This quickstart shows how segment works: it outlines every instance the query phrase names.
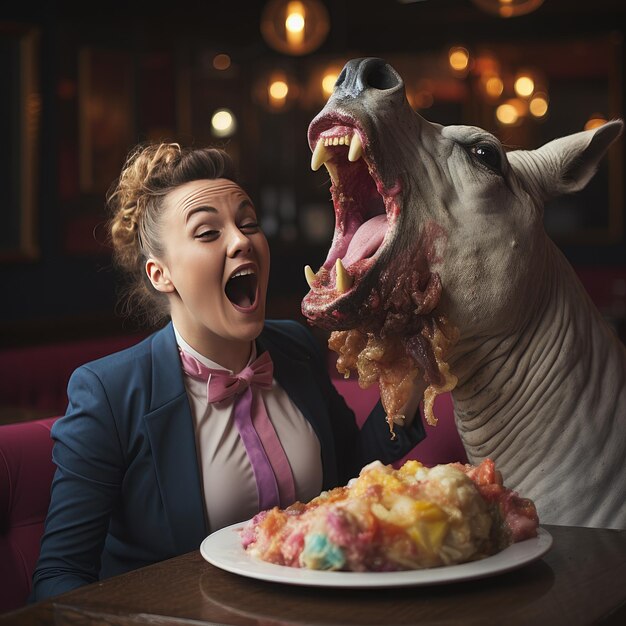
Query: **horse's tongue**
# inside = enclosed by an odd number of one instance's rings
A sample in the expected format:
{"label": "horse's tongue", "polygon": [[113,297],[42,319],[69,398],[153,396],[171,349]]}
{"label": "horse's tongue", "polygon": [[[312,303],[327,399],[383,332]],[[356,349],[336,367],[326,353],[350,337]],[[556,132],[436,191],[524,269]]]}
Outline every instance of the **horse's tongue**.
{"label": "horse's tongue", "polygon": [[386,233],[388,225],[386,215],[382,214],[372,218],[361,225],[353,236],[348,248],[345,256],[342,260],[344,266],[348,267],[356,261],[372,256],[380,246]]}

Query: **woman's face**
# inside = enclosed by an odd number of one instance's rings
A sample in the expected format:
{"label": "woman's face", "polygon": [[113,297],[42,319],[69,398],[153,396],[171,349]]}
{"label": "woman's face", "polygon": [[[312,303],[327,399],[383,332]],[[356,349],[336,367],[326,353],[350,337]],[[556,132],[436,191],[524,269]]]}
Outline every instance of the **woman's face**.
{"label": "woman's face", "polygon": [[165,252],[163,260],[149,259],[146,268],[154,286],[161,291],[168,293],[173,321],[185,340],[208,356],[222,348],[225,341],[249,342],[258,336],[263,327],[269,270],[269,250],[267,241],[257,222],[256,212],[248,195],[235,183],[226,179],[192,181],[177,188],[165,195],[161,227],[161,237]]}

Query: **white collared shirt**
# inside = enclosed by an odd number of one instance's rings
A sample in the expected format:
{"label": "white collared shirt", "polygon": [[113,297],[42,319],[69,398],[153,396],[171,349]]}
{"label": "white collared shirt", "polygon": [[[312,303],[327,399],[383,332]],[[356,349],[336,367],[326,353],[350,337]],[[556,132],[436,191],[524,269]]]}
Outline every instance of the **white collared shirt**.
{"label": "white collared shirt", "polygon": [[[207,383],[192,377],[182,372],[194,422],[197,455],[208,526],[211,532],[231,524],[249,519],[258,512],[258,496],[253,470],[233,419],[234,397],[215,404],[207,404]],[[291,466],[298,500],[306,502],[320,493],[322,486],[322,468],[320,443],[311,426],[275,378],[271,389],[261,391],[266,410]],[[174,330],[178,346],[209,368],[233,372],[203,356],[186,343],[174,325]],[[254,343],[250,362],[257,358]]]}

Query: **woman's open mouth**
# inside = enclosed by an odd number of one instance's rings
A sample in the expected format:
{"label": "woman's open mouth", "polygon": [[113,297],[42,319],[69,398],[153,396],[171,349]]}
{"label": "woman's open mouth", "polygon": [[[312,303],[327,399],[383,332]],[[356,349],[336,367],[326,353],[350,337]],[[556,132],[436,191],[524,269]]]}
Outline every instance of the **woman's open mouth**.
{"label": "woman's open mouth", "polygon": [[251,312],[255,310],[258,304],[258,278],[256,270],[254,267],[247,265],[236,270],[228,280],[224,288],[225,294],[235,309],[241,312]]}
{"label": "woman's open mouth", "polygon": [[332,243],[326,259],[321,268],[315,273],[309,265],[305,269],[305,275],[311,290],[303,300],[303,313],[310,319],[318,322],[332,314],[337,321],[337,307],[345,308],[350,300],[362,298],[367,295],[358,289],[360,285],[369,274],[383,251],[389,245],[400,210],[398,199],[401,187],[398,182],[390,189],[385,187],[375,162],[369,155],[369,140],[363,129],[353,120],[335,114],[330,117],[319,118],[312,124],[309,135],[313,150],[311,166],[314,171],[325,165],[331,177],[331,191],[335,214],[335,228]]}

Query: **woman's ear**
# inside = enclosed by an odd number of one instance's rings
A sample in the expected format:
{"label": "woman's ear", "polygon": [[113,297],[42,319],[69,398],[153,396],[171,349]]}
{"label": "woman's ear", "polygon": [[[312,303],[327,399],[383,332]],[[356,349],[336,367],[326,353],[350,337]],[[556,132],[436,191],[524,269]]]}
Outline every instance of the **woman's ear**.
{"label": "woman's ear", "polygon": [[163,293],[169,293],[174,292],[175,288],[170,278],[168,268],[159,261],[150,257],[146,262],[145,269],[149,279],[155,289]]}

